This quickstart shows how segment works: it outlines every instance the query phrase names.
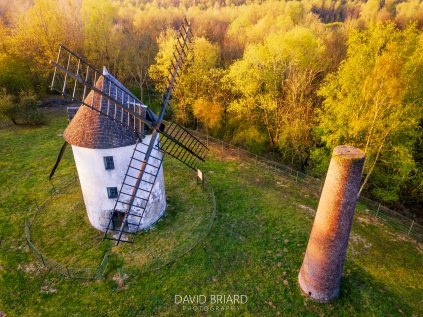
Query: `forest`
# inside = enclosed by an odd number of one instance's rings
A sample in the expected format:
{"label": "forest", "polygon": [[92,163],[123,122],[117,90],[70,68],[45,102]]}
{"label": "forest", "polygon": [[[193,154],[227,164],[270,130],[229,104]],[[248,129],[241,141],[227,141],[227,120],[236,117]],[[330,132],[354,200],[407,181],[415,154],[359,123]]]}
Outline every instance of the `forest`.
{"label": "forest", "polygon": [[49,89],[52,73],[49,61],[56,58],[59,43],[63,43],[99,68],[104,65],[147,104],[154,108],[160,104],[163,84],[173,49],[176,31],[185,16],[190,20],[195,36],[191,60],[174,93],[168,117],[190,128],[198,129],[259,154],[271,157],[311,175],[324,177],[332,149],[339,144],[355,145],[367,153],[361,192],[398,210],[410,210],[418,217],[423,217],[423,6],[420,0],[307,0],[301,1],[179,0],[16,0],[0,2],[0,120],[14,124],[42,124],[44,119],[39,109],[42,99],[52,94]]}

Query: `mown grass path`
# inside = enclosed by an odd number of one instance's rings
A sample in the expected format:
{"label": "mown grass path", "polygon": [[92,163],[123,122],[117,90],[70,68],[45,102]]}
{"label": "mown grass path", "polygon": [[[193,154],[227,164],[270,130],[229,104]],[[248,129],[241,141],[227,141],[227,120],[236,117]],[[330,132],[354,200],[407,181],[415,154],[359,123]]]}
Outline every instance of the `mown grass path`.
{"label": "mown grass path", "polygon": [[[214,188],[218,206],[217,218],[209,235],[188,254],[157,271],[143,274],[133,274],[123,282],[112,275],[101,281],[82,282],[65,279],[57,274],[43,270],[25,243],[23,225],[27,209],[35,196],[40,201],[47,198],[51,187],[45,179],[54,161],[62,140],[59,136],[66,124],[64,112],[52,111],[49,125],[36,128],[14,127],[0,130],[0,202],[0,310],[9,316],[162,316],[203,315],[190,311],[191,305],[183,307],[174,303],[174,295],[244,294],[248,296],[247,304],[238,306],[239,310],[207,313],[211,315],[280,316],[351,316],[355,315],[376,316],[418,316],[423,314],[422,301],[423,260],[421,250],[414,242],[399,237],[387,228],[358,213],[354,224],[342,282],[340,298],[331,304],[319,304],[305,298],[301,295],[296,283],[313,218],[312,209],[317,205],[317,197],[286,179],[275,176],[262,168],[213,151],[203,169]],[[58,171],[58,178],[71,174],[74,170],[72,155],[68,150]]]}

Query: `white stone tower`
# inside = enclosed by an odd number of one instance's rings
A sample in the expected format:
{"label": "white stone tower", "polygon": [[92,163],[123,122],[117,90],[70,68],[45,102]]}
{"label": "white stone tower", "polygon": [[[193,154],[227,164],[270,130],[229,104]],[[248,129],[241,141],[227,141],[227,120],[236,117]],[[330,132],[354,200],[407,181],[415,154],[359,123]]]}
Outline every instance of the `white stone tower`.
{"label": "white stone tower", "polygon": [[[104,232],[107,228],[126,173],[135,178],[139,172],[128,168],[137,140],[137,136],[134,131],[108,118],[96,111],[85,106],[81,106],[64,132],[64,138],[71,145],[77,169],[83,196],[89,220],[93,227]],[[140,227],[129,226],[127,230],[132,231],[144,229],[156,222],[164,213],[166,206],[166,201],[163,171],[163,167],[161,167],[154,185]],[[108,80],[125,89],[122,84],[104,69],[103,76],[96,82],[96,87],[101,90],[106,89]],[[126,207],[124,202],[117,202],[117,211],[113,216],[113,224],[116,228],[120,227]],[[93,95],[92,91],[86,98],[92,100],[93,107],[100,109],[107,106],[107,100],[97,93]],[[152,134],[148,134],[143,137],[142,144],[138,145],[137,159],[142,161]],[[141,188],[141,197],[135,199],[134,206],[141,205],[142,193]],[[144,105],[137,105],[141,113],[146,114]],[[157,157],[163,154],[156,152]]]}

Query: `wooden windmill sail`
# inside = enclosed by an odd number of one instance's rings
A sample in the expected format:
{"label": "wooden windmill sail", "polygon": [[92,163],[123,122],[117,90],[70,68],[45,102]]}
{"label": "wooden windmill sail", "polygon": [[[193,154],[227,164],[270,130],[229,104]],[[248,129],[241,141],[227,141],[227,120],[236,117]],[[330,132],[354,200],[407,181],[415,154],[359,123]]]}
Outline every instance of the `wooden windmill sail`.
{"label": "wooden windmill sail", "polygon": [[[185,66],[192,35],[190,24],[184,18],[184,22],[180,29],[168,74],[166,81],[166,91],[161,110],[157,116],[151,109],[144,107],[142,102],[121,84],[103,72],[98,70],[82,58],[64,46],[60,45],[57,60],[51,62],[54,68],[54,72],[51,88],[57,91],[91,110],[99,113],[125,131],[131,130],[137,137],[137,141],[115,203],[114,211],[111,215],[104,238],[115,240],[117,245],[121,242],[133,242],[134,235],[140,227],[150,200],[152,191],[163,161],[163,154],[167,153],[193,169],[197,169],[198,165],[203,161],[208,152],[208,148],[183,127],[173,122],[165,122],[163,119],[172,91],[181,75]],[[113,215],[119,207],[124,206],[123,219],[118,229],[114,224]],[[151,137],[147,143],[142,142],[146,128],[152,130]]]}

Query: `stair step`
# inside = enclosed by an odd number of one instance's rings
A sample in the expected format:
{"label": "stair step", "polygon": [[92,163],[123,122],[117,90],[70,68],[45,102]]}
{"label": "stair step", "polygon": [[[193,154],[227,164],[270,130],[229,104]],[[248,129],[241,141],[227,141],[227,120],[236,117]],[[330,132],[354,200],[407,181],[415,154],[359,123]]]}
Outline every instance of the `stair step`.
{"label": "stair step", "polygon": [[151,182],[144,180],[141,181],[152,185],[156,184],[153,182]]}
{"label": "stair step", "polygon": [[[137,217],[138,218],[142,218],[142,215],[130,213],[127,214],[130,216]],[[146,209],[144,208],[139,208],[144,210]]]}
{"label": "stair step", "polygon": [[[139,186],[137,190],[142,190],[142,191],[147,193],[151,192],[151,188],[150,190],[143,189],[145,188],[139,188]],[[127,196],[132,196],[132,194],[128,194],[122,191],[122,195],[123,194]],[[129,185],[124,185],[127,186],[132,186],[130,187],[135,188],[135,186]],[[134,197],[137,198],[137,196]],[[139,197],[140,199],[142,198],[140,197]]]}
{"label": "stair step", "polygon": [[[139,197],[140,196],[133,196],[137,199],[138,199],[142,200],[147,201],[147,199]],[[132,194],[128,194],[124,192],[121,192],[121,194],[132,197],[133,195]],[[135,207],[137,207],[136,205]]]}
{"label": "stair step", "polygon": [[[136,188],[135,186],[125,183],[123,183],[123,185],[128,186],[132,188]],[[134,197],[142,200],[147,200],[147,199],[136,196]],[[122,191],[121,193],[123,194],[132,196],[132,192],[131,194],[128,194]],[[150,182],[144,181],[142,182],[146,182],[148,183]],[[149,183],[152,184],[154,183]],[[138,189],[140,189],[139,187]]]}
{"label": "stair step", "polygon": [[[146,165],[154,168],[158,170],[160,167],[161,166],[157,166],[147,163]],[[130,165],[129,168],[133,169],[137,171],[141,170],[140,169],[139,167],[134,167]]]}
{"label": "stair step", "polygon": [[[136,233],[137,232],[122,231],[122,233],[125,234],[135,235]],[[121,231],[116,229],[110,229],[109,227],[108,231],[110,231],[120,233]]]}
{"label": "stair step", "polygon": [[[128,213],[129,216],[137,217],[138,218],[142,218],[143,216],[144,215],[135,214],[131,213]],[[140,208],[143,209],[143,214],[145,210],[145,209],[146,208]]]}
{"label": "stair step", "polygon": [[144,171],[144,173],[152,176],[157,177],[157,174],[153,174],[146,171]]}
{"label": "stair step", "polygon": [[141,151],[137,149],[134,150],[137,152],[145,155],[147,153],[142,151]]}
{"label": "stair step", "polygon": [[[136,177],[128,174],[126,175],[125,176],[125,177],[129,177],[133,179],[139,179]],[[150,175],[156,177],[155,175],[149,174]],[[127,184],[130,186],[134,186],[133,187],[135,186]],[[147,173],[146,171],[145,173]]]}
{"label": "stair step", "polygon": [[116,241],[128,243],[133,243],[133,241],[132,240],[118,239],[113,237],[107,236],[105,236],[104,239]]}
{"label": "stair step", "polygon": [[[126,202],[122,202],[124,201],[117,200],[118,203],[121,203],[128,206],[130,205]],[[143,209],[146,207],[136,206],[136,208]]]}

